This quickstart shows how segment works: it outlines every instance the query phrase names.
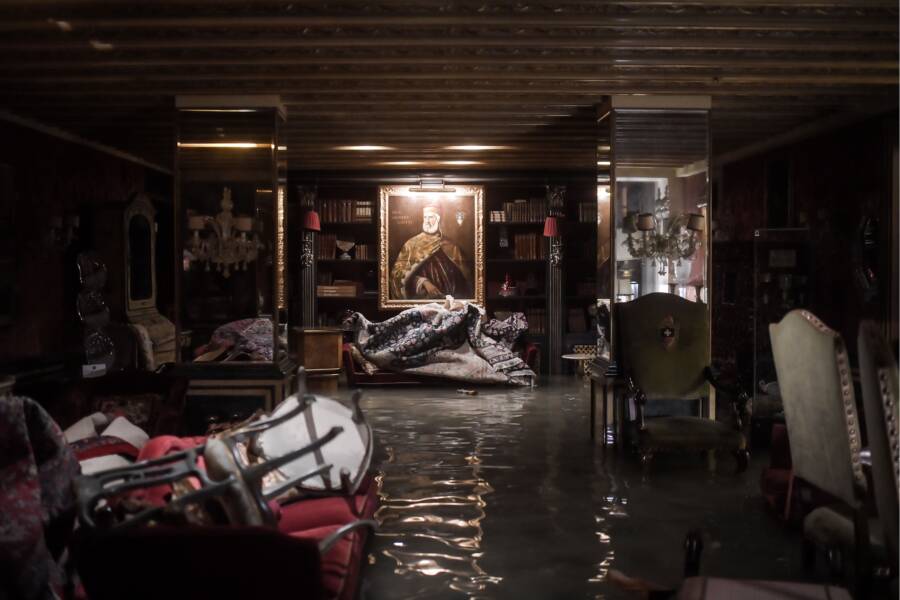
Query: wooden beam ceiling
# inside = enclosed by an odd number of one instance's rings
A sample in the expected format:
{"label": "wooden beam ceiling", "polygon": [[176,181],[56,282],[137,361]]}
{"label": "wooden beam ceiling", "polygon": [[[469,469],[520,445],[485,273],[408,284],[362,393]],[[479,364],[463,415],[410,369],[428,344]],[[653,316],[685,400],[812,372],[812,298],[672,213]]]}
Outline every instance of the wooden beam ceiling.
{"label": "wooden beam ceiling", "polygon": [[[161,164],[172,164],[174,97],[179,94],[280,94],[287,107],[288,160],[291,168],[325,169],[459,167],[447,161],[474,161],[464,168],[594,168],[598,154],[594,107],[611,94],[709,94],[714,98],[710,123],[713,154],[730,154],[824,120],[898,108],[898,7],[895,0],[645,0],[504,2],[479,0],[388,0],[321,3],[304,0],[162,0],[144,3],[73,0],[8,0],[0,6],[0,108],[58,127]],[[363,144],[384,145],[392,149],[364,154],[335,148]],[[501,146],[489,152],[466,152],[446,147],[467,144]]]}

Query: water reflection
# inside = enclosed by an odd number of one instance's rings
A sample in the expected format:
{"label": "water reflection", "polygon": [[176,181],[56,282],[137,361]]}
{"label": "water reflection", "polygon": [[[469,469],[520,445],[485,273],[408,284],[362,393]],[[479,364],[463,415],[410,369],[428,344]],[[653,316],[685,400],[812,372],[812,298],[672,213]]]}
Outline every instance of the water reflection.
{"label": "water reflection", "polygon": [[[642,479],[639,465],[618,452],[604,452],[588,438],[587,393],[578,380],[568,379],[532,390],[482,390],[478,396],[460,396],[452,389],[381,389],[366,393],[363,404],[375,432],[376,450],[373,460],[381,502],[376,517],[381,526],[369,547],[369,564],[364,572],[362,595],[369,600],[423,598],[503,599],[508,598],[629,598],[627,594],[604,583],[610,568],[665,583],[677,583],[681,578],[683,536],[688,530],[701,524],[719,544],[708,544],[703,567],[711,573],[754,576],[785,573],[796,564],[793,541],[772,540],[773,525],[761,511],[748,518],[748,489],[755,489],[756,476],[709,478],[704,463],[667,463],[659,457],[649,480]],[[766,564],[755,570],[753,561]]]}
{"label": "water reflection", "polygon": [[[379,526],[378,538],[382,556],[394,562],[394,574],[405,579],[423,577],[440,579],[445,588],[470,597],[490,597],[481,595],[490,585],[499,583],[503,578],[490,575],[481,565],[483,532],[481,524],[486,516],[487,496],[495,491],[483,474],[483,427],[492,421],[484,418],[465,426],[443,427],[436,431],[421,431],[423,424],[407,421],[404,425],[416,429],[418,434],[411,438],[395,428],[382,432],[386,439],[413,439],[411,444],[394,444],[385,448],[386,459],[382,462],[378,482],[381,506],[376,515]],[[437,591],[439,587],[430,584],[429,589]]]}

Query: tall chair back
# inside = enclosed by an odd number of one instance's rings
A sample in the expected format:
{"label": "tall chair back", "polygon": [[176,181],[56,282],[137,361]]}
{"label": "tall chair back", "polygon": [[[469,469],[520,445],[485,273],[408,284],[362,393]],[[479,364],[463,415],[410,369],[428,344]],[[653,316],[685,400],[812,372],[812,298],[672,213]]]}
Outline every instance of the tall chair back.
{"label": "tall chair back", "polygon": [[830,329],[809,311],[795,310],[788,313],[780,323],[770,325],[770,334],[777,375],[783,399],[786,423],[790,441],[794,475],[821,489],[854,507],[859,507],[859,491],[866,487],[860,457],[860,435],[849,362],[845,346],[840,334]]}
{"label": "tall chair back", "polygon": [[701,303],[689,301],[673,294],[651,293],[630,302],[617,304],[614,311],[617,328],[619,356],[625,372],[629,374],[648,399],[695,399],[709,396],[709,387],[704,375],[704,369],[709,363],[709,318],[707,307]]}
{"label": "tall chair back", "polygon": [[898,496],[900,492],[900,465],[898,431],[900,423],[897,364],[888,346],[875,323],[867,321],[862,323],[858,335],[859,362],[867,438],[872,458],[872,483],[879,519],[883,525],[891,564],[897,565],[898,557]]}

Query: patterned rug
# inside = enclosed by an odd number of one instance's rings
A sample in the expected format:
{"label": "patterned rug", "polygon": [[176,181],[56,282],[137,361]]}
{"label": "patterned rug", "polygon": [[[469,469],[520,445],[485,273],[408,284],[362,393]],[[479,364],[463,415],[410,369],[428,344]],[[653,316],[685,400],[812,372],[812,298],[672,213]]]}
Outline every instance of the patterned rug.
{"label": "patterned rug", "polygon": [[535,374],[511,349],[513,342],[528,326],[520,312],[503,321],[487,320],[483,311],[475,305],[449,299],[443,303],[432,303],[408,309],[385,321],[378,323],[369,322],[362,313],[355,313],[347,320],[355,336],[355,341],[365,358],[383,369],[418,375],[432,376],[473,383],[505,383],[528,385]]}

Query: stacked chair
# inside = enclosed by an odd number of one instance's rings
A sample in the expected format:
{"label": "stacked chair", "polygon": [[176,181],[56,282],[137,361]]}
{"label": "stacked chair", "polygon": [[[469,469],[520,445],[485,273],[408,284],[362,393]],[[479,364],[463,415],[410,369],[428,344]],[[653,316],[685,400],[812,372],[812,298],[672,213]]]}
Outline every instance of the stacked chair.
{"label": "stacked chair", "polygon": [[121,598],[325,598],[350,599],[357,594],[367,532],[376,526],[372,519],[377,505],[376,486],[368,473],[373,437],[355,396],[353,408],[322,397],[300,394],[287,399],[269,414],[211,438],[157,437],[146,444],[136,465],[76,479],[80,528],[73,547],[73,562],[90,599]]}
{"label": "stacked chair", "polygon": [[[869,595],[874,562],[885,561],[890,544],[885,541],[893,536],[894,557],[890,563],[896,567],[897,487],[896,403],[897,373],[890,353],[871,324],[865,324],[860,330],[860,362],[865,404],[865,425],[872,448],[872,472],[881,520],[876,520],[868,509],[870,487],[863,469],[862,447],[864,426],[858,414],[849,359],[842,337],[807,310],[796,310],[787,314],[780,323],[769,326],[778,378],[782,393],[791,452],[792,472],[788,502],[800,479],[829,496],[830,502],[812,510],[803,520],[805,564],[810,568],[814,563],[817,548],[824,549],[833,572],[843,572],[844,556],[851,554],[857,598]],[[885,517],[894,524],[892,529],[884,521]]]}

